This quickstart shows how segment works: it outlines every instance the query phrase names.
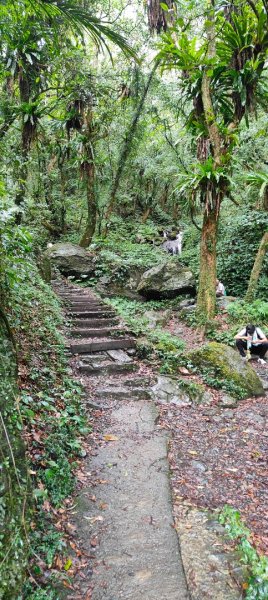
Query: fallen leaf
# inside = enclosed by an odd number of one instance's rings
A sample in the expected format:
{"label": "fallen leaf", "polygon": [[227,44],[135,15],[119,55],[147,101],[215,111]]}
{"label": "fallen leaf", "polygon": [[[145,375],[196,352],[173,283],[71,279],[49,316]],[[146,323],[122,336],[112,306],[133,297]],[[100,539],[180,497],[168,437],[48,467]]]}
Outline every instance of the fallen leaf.
{"label": "fallen leaf", "polygon": [[64,570],[67,571],[69,570],[72,565],[72,560],[69,558],[66,562],[64,566]]}
{"label": "fallen leaf", "polygon": [[118,437],[112,434],[106,434],[108,435],[104,435],[104,440],[108,442],[111,441],[118,441],[119,439]]}

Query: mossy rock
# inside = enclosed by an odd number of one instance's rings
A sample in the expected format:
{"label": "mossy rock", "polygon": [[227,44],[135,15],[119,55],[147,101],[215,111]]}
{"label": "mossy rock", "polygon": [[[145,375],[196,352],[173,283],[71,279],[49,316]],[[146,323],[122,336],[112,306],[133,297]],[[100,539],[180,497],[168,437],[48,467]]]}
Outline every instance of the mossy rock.
{"label": "mossy rock", "polygon": [[212,396],[209,392],[207,392],[205,387],[201,384],[196,383],[192,383],[191,381],[184,380],[180,380],[180,386],[183,391],[187,394],[192,402],[196,404],[200,404],[205,403],[211,400]]}
{"label": "mossy rock", "polygon": [[212,342],[204,346],[187,354],[187,358],[192,365],[198,368],[199,372],[204,375],[208,375],[218,380],[220,385],[216,386],[227,390],[232,387],[232,393],[236,390],[236,395],[242,399],[253,396],[263,396],[265,392],[261,381],[256,373],[250,365],[242,360],[238,352],[232,348],[224,344]]}

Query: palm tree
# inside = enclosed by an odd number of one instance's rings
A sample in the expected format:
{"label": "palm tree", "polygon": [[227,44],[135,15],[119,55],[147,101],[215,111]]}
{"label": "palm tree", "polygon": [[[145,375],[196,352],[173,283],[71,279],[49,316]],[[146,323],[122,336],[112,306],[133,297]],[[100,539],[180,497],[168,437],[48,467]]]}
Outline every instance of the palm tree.
{"label": "palm tree", "polygon": [[55,32],[57,29],[58,23],[62,22],[72,29],[75,34],[81,35],[88,33],[98,48],[104,47],[110,52],[107,43],[108,40],[116,45],[127,55],[137,60],[137,55],[133,49],[124,37],[109,26],[109,24],[104,22],[89,11],[80,6],[75,0],[2,0],[2,6],[7,9],[11,6],[16,10],[25,10],[30,15],[35,16],[44,20],[49,19],[50,24],[55,26]]}

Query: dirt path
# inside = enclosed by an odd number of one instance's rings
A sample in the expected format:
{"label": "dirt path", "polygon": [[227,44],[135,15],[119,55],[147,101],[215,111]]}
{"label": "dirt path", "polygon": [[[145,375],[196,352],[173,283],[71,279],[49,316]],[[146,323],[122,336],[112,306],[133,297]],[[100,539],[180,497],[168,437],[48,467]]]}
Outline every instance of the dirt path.
{"label": "dirt path", "polygon": [[[107,336],[108,319],[113,319],[113,324],[118,325],[116,316],[111,310],[108,316],[105,306],[90,291],[59,284],[55,289],[65,299],[67,312],[71,314],[74,328],[70,349],[74,356],[72,363],[87,392],[85,408],[93,407],[93,416],[97,425],[89,439],[89,451],[80,480],[83,484],[77,498],[75,509],[70,516],[76,529],[76,539],[80,541],[81,554],[89,559],[85,569],[79,570],[70,590],[65,597],[69,599],[100,600],[183,600],[189,599],[178,542],[173,520],[167,456],[167,432],[158,427],[158,412],[148,393],[149,379],[132,357],[134,341],[126,343],[126,336],[114,337],[112,328]],[[106,329],[106,337],[96,336],[96,322],[101,331]],[[81,339],[77,339],[77,320],[82,328]],[[93,350],[100,339],[102,345],[98,352]],[[91,325],[94,319],[95,329]]]}

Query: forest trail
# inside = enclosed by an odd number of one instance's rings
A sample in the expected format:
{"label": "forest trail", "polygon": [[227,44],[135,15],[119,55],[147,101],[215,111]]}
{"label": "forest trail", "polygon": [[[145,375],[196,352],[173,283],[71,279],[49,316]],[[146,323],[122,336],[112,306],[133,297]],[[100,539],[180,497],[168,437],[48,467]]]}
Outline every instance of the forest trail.
{"label": "forest trail", "polygon": [[167,455],[167,433],[157,428],[158,412],[149,395],[150,374],[142,372],[133,357],[135,342],[120,329],[115,313],[94,296],[91,291],[66,285],[61,282],[53,286],[67,304],[67,310],[72,317],[73,327],[70,348],[73,355],[73,366],[79,373],[87,392],[87,404],[99,417],[99,429],[98,444],[94,445],[94,437],[91,442],[90,455],[85,461],[85,472],[88,479],[79,493],[73,521],[85,555],[90,557],[89,565],[81,577],[77,576],[73,589],[66,597],[70,599],[115,600],[120,598],[127,600],[185,600],[189,598],[178,542],[173,519]]}

